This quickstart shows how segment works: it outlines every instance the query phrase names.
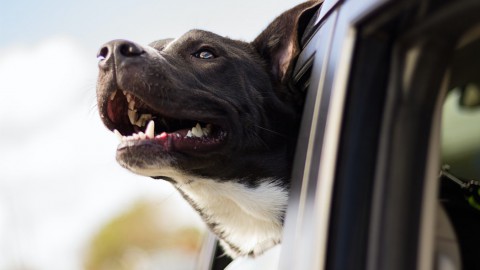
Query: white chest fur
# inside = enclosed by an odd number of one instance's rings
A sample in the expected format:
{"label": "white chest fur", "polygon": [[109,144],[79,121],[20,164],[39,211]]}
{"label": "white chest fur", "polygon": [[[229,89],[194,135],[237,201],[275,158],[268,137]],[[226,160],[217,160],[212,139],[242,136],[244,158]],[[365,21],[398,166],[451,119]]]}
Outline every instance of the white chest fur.
{"label": "white chest fur", "polygon": [[227,253],[233,257],[241,255],[258,255],[270,247],[280,242],[282,227],[282,219],[288,199],[288,192],[272,179],[264,179],[257,187],[248,187],[243,184],[233,181],[220,182],[208,179],[196,179],[176,187],[188,197],[200,213],[207,223],[214,227],[213,229],[223,240]]}
{"label": "white chest fur", "polygon": [[282,230],[282,219],[286,208],[288,197],[288,191],[281,186],[281,181],[269,178],[259,180],[255,187],[250,187],[235,180],[224,181],[201,178],[180,172],[168,166],[161,168],[128,168],[137,173],[145,176],[167,175],[176,180],[175,186],[200,214],[204,220],[218,236],[227,254],[233,257],[249,255],[256,256],[261,254],[270,247],[280,243]]}

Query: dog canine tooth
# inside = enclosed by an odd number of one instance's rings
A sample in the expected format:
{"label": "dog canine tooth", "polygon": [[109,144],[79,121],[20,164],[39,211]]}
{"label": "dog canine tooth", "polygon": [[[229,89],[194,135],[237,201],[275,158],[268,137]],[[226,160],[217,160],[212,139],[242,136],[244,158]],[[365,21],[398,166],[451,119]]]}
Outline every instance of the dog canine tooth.
{"label": "dog canine tooth", "polygon": [[189,130],[186,136],[187,137],[189,138],[193,136],[192,133],[192,132],[193,131]]}
{"label": "dog canine tooth", "polygon": [[146,128],[145,133],[148,138],[154,138],[154,136],[155,122],[152,120],[150,120]]}
{"label": "dog canine tooth", "polygon": [[122,136],[122,135],[117,129],[113,129],[115,130],[113,131],[116,136],[119,140],[121,143],[123,140],[124,136]]}

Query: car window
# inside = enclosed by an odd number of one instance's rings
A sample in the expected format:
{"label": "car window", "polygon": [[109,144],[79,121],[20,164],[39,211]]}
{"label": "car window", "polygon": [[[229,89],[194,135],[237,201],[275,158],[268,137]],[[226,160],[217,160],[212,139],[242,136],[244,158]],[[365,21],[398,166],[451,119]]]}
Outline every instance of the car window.
{"label": "car window", "polygon": [[476,26],[468,30],[459,41],[453,55],[448,75],[450,77],[449,90],[444,100],[442,112],[441,145],[441,181],[440,198],[455,232],[456,240],[459,245],[462,269],[479,269],[478,255],[480,251],[478,247],[480,222],[480,63],[480,27]]}

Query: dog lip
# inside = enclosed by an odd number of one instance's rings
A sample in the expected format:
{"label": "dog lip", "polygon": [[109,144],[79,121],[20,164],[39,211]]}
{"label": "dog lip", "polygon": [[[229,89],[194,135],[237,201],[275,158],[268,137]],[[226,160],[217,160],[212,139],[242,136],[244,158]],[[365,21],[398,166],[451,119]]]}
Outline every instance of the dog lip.
{"label": "dog lip", "polygon": [[223,146],[227,137],[227,132],[220,130],[216,131],[216,134],[211,136],[199,137],[187,137],[187,130],[181,130],[171,133],[164,132],[152,138],[147,137],[142,138],[136,137],[127,139],[124,137],[121,141],[116,151],[122,151],[126,150],[133,151],[137,148],[142,148],[142,151],[145,151],[144,146],[149,146],[153,151],[170,152],[179,152],[191,154],[199,154],[216,150]]}

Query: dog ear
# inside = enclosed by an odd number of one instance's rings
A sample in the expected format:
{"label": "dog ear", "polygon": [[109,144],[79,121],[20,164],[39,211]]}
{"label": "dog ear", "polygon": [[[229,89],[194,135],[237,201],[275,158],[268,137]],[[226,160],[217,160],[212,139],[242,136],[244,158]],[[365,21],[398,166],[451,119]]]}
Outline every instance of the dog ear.
{"label": "dog ear", "polygon": [[290,78],[293,69],[293,65],[300,51],[299,39],[313,14],[323,1],[310,1],[300,4],[293,8],[285,12],[276,18],[252,43],[252,44],[264,59],[266,59],[274,79],[278,80],[279,82],[284,83]]}

